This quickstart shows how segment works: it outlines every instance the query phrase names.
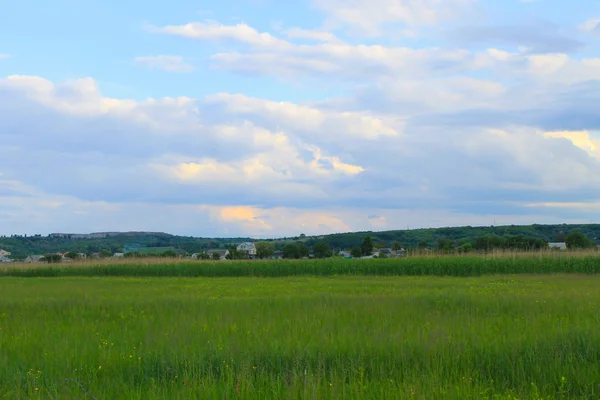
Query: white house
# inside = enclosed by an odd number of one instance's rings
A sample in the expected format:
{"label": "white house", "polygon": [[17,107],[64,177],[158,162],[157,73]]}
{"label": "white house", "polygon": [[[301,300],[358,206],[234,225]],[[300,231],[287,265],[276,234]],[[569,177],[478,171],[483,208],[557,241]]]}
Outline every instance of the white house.
{"label": "white house", "polygon": [[237,248],[238,251],[242,251],[251,256],[256,256],[257,252],[255,244],[251,242],[245,242],[238,245]]}
{"label": "white house", "polygon": [[210,257],[212,260],[214,254],[216,253],[219,254],[221,260],[224,260],[229,254],[229,250],[226,250],[218,249],[216,250],[209,250],[206,252]]}
{"label": "white house", "polygon": [[0,256],[0,263],[10,263],[13,261],[7,257],[9,256],[1,255]]}
{"label": "white house", "polygon": [[0,250],[0,256],[10,256],[11,254],[12,253],[5,250],[1,249]]}
{"label": "white house", "polygon": [[548,248],[552,250],[556,249],[559,250],[567,250],[567,246],[565,242],[551,242],[549,243],[548,244]]}
{"label": "white house", "polygon": [[124,258],[124,253],[114,253],[113,258]]}
{"label": "white house", "polygon": [[346,251],[344,250],[339,252],[339,256],[346,258],[352,258],[351,252],[350,251]]}
{"label": "white house", "polygon": [[24,262],[27,263],[35,263],[42,262],[43,256],[41,255],[31,255],[27,257]]}

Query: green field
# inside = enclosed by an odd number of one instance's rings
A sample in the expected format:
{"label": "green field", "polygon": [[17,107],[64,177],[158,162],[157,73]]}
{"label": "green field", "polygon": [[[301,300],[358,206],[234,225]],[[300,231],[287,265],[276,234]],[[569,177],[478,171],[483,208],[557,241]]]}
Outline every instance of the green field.
{"label": "green field", "polygon": [[360,276],[256,278],[141,278],[97,277],[23,278],[5,277],[0,279],[0,399],[365,399],[600,399],[600,277],[573,275],[514,275],[479,277],[368,277]]}
{"label": "green field", "polygon": [[348,275],[373,276],[477,276],[499,274],[538,274],[561,273],[600,274],[600,255],[596,252],[587,253],[573,252],[560,253],[552,252],[543,253],[504,253],[487,255],[416,257],[392,259],[352,259],[334,258],[318,260],[284,260],[280,261],[264,260],[238,261],[199,261],[159,258],[155,259],[93,260],[71,264],[8,264],[0,265],[0,276],[27,277],[67,277],[71,276],[91,277],[95,276],[132,277],[278,277],[297,276],[325,276]]}

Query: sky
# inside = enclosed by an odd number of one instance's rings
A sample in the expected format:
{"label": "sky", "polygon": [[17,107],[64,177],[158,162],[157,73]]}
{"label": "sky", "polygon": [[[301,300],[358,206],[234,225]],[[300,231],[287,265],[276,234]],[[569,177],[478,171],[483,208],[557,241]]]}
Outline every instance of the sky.
{"label": "sky", "polygon": [[158,231],[190,236],[233,237],[273,237],[323,234],[336,232],[452,226],[600,222],[600,2],[593,0],[324,0],[275,1],[269,0],[174,1],[60,0],[4,0],[0,6],[0,234],[83,233],[105,231]]}

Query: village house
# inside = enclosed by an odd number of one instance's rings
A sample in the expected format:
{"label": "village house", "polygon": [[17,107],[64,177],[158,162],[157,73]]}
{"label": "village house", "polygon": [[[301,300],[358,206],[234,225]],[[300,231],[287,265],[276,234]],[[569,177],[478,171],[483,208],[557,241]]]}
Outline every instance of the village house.
{"label": "village house", "polygon": [[124,253],[114,253],[113,258],[124,258]]}
{"label": "village house", "polygon": [[567,246],[565,242],[551,242],[549,243],[548,244],[548,248],[551,250],[567,250]]}
{"label": "village house", "polygon": [[23,261],[26,263],[36,263],[43,262],[44,255],[30,255]]}
{"label": "village house", "polygon": [[245,252],[247,255],[252,256],[256,256],[257,252],[255,244],[251,242],[246,242],[239,244],[237,247],[237,251]]}
{"label": "village house", "polygon": [[212,258],[215,253],[219,255],[221,260],[225,260],[226,258],[229,254],[230,253],[229,250],[217,249],[215,250],[209,250],[206,252],[212,260]]}
{"label": "village house", "polygon": [[379,257],[383,256],[387,257],[391,257],[392,255],[392,250],[389,248],[382,248],[380,249],[379,250]]}
{"label": "village house", "polygon": [[351,252],[343,250],[343,251],[338,252],[339,256],[343,257],[347,259],[352,258]]}
{"label": "village house", "polygon": [[11,255],[11,252],[5,251],[7,250],[0,249],[0,256],[5,256],[7,257]]}
{"label": "village house", "polygon": [[10,263],[13,261],[5,255],[0,255],[0,263]]}
{"label": "village house", "polygon": [[406,256],[406,250],[403,248],[402,248],[398,250],[392,250],[390,257],[394,258],[397,257],[402,257]]}

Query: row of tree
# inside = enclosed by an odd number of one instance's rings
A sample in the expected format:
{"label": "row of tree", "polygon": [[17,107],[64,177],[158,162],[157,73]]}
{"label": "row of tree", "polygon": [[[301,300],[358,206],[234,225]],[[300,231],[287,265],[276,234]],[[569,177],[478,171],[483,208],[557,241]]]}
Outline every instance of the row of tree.
{"label": "row of tree", "polygon": [[[458,242],[447,238],[439,238],[437,244],[437,249],[441,251],[456,251],[460,252],[481,251],[490,251],[499,249],[529,251],[534,250],[547,249],[549,244],[546,240],[532,237],[527,237],[520,235],[507,237],[495,236],[490,235],[477,238],[471,242],[461,241]],[[564,238],[567,248],[572,249],[588,249],[595,248],[596,244],[590,239],[580,232],[572,232]],[[430,246],[426,243],[420,243],[419,248],[427,248]]]}

